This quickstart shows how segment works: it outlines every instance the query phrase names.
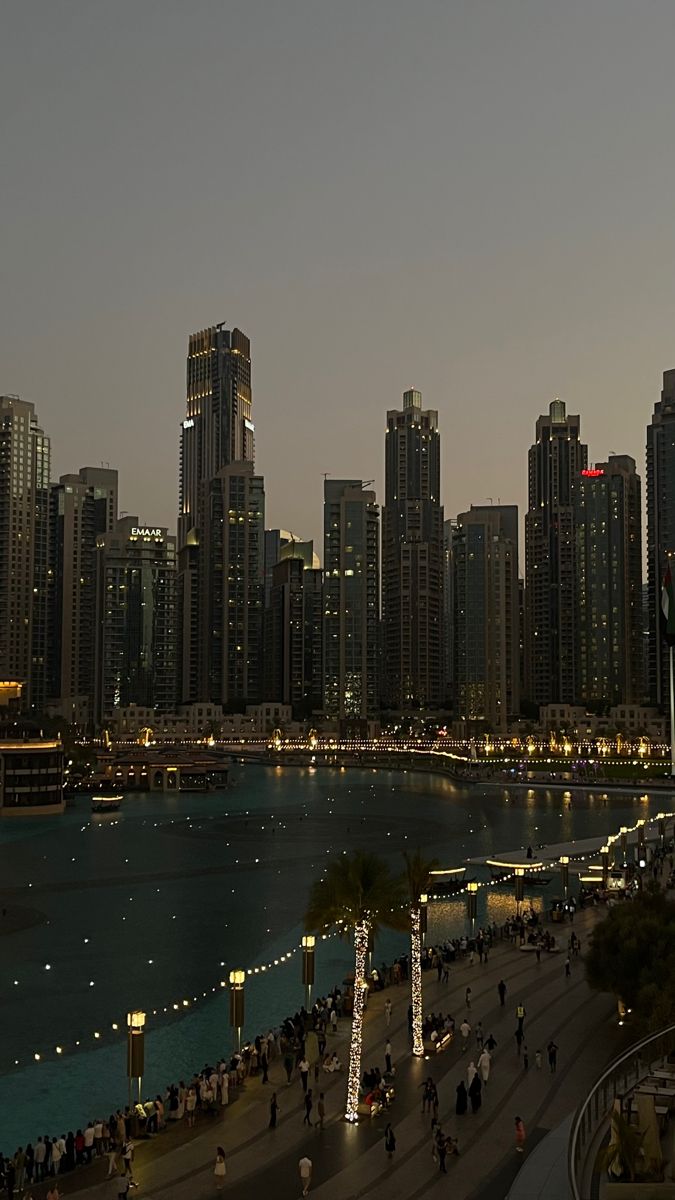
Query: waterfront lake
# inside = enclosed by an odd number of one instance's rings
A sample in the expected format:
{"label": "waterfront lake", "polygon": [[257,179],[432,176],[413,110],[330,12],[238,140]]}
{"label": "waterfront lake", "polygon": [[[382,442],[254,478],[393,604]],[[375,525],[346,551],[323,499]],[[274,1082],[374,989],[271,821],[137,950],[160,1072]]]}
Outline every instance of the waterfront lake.
{"label": "waterfront lake", "polygon": [[[125,1012],[140,1007],[147,1015],[145,1093],[151,1094],[232,1048],[227,996],[220,985],[231,968],[266,967],[246,979],[246,1033],[253,1034],[277,1022],[303,1002],[300,953],[277,967],[273,962],[299,943],[309,887],[332,857],[359,847],[385,855],[397,870],[402,868],[402,850],[420,848],[445,866],[459,865],[469,856],[604,834],[673,805],[671,796],[592,792],[454,785],[448,778],[425,773],[236,765],[229,789],[209,794],[127,794],[119,814],[92,815],[88,798],[81,797],[61,816],[4,820],[0,825],[0,903],[10,918],[34,922],[13,932],[0,924],[0,1150],[6,1153],[42,1134],[57,1135],[127,1102]],[[320,992],[343,980],[352,960],[348,944],[334,938],[317,945],[317,987]],[[430,940],[463,930],[465,905],[460,899],[429,908]],[[511,890],[492,888],[480,897],[490,919],[503,920],[513,909]],[[376,963],[406,950],[405,936],[385,933],[375,948]]]}

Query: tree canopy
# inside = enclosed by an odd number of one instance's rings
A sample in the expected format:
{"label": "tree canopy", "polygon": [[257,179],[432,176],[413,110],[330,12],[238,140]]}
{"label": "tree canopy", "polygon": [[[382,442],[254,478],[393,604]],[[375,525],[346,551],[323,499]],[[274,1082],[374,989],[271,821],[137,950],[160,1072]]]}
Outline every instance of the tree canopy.
{"label": "tree canopy", "polygon": [[586,957],[586,973],[589,984],[598,990],[611,991],[632,1009],[634,1021],[646,1030],[657,1029],[675,1021],[675,903],[659,892],[644,891],[633,902],[626,902],[612,909],[605,920],[598,925],[591,936],[589,952]]}
{"label": "tree canopy", "polygon": [[405,895],[401,879],[392,875],[387,863],[375,855],[356,850],[352,855],[343,855],[329,863],[325,876],[313,883],[305,918],[306,929],[320,932],[338,928],[350,935],[356,926],[367,920],[375,934],[381,926],[402,930],[408,927],[408,916],[405,906]]}

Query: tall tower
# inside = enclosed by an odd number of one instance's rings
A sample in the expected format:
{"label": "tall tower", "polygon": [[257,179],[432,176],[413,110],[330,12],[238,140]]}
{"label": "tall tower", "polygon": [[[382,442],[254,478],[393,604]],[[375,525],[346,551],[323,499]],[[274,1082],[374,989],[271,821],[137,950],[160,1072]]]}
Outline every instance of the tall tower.
{"label": "tall tower", "polygon": [[453,597],[452,627],[453,671],[456,717],[467,722],[483,721],[486,731],[506,733],[509,720],[520,712],[519,603],[518,574],[518,511],[516,506],[475,506],[459,516],[453,525],[450,543]]}
{"label": "tall tower", "polygon": [[[231,573],[229,560],[219,558],[223,548],[234,547],[237,539],[224,536],[221,523],[229,520],[226,493],[234,488],[232,469],[238,464],[241,468],[237,492],[254,495],[253,532],[247,551],[263,554],[263,538],[257,534],[263,481],[251,484],[254,455],[254,428],[252,417],[250,340],[237,328],[230,330],[220,323],[191,336],[188,345],[186,415],[181,428],[178,534],[179,699],[184,702],[207,700],[224,704],[241,703],[249,694],[249,683],[243,684],[242,668],[226,664],[231,630],[232,654],[248,656],[249,650],[218,606]],[[259,564],[248,558],[247,577],[256,580],[263,558]],[[251,681],[258,676],[259,666],[252,664],[244,673]],[[237,523],[248,522],[248,514],[237,507]],[[261,654],[258,643],[249,652]],[[255,641],[256,620],[250,626]]]}
{"label": "tall tower", "polygon": [[96,536],[110,530],[117,519],[118,499],[118,474],[114,469],[84,467],[77,473],[62,476],[58,483],[51,485],[50,512],[51,565],[50,580],[50,619],[48,696],[67,720],[86,727],[94,718],[94,668],[96,589]]}
{"label": "tall tower", "polygon": [[579,700],[588,705],[603,708],[621,704],[640,704],[642,700],[642,540],[641,487],[634,460],[629,456],[612,456],[604,463],[582,470],[575,486],[575,515]]}
{"label": "tall tower", "polygon": [[439,707],[443,700],[443,570],[444,564],[443,509],[440,503],[440,440],[437,410],[423,410],[421,392],[412,389],[404,393],[402,410],[388,411],[385,450],[385,505],[383,511],[382,554],[384,681],[383,703],[394,709]]}
{"label": "tall tower", "polygon": [[664,371],[661,398],[655,405],[652,420],[647,429],[646,461],[647,469],[647,554],[648,576],[649,642],[649,691],[652,702],[661,706],[668,704],[669,693],[667,648],[661,636],[660,603],[661,586],[667,560],[675,555],[675,370]]}
{"label": "tall tower", "polygon": [[355,723],[375,716],[378,705],[377,673],[378,669],[379,580],[378,563],[379,535],[379,513],[374,492],[366,490],[362,481],[326,479],[324,486],[324,706],[326,714],[345,723]]}
{"label": "tall tower", "polygon": [[587,465],[587,447],[580,440],[580,416],[567,416],[564,402],[557,399],[550,406],[548,416],[540,416],[536,424],[536,440],[528,454],[528,511],[525,518],[526,686],[527,699],[538,705],[554,702],[571,705],[577,701],[577,681],[575,608],[574,483]]}
{"label": "tall tower", "polygon": [[43,712],[46,701],[49,540],[50,441],[39,426],[33,404],[11,396],[0,396],[0,661],[4,678],[24,684],[23,705],[37,714]]}

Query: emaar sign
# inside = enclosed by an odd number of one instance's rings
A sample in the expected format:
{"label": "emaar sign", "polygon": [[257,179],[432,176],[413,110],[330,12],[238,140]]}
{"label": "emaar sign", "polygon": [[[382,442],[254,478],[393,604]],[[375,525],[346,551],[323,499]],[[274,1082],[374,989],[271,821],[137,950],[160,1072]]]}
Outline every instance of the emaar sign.
{"label": "emaar sign", "polygon": [[162,538],[163,532],[162,528],[138,527],[132,527],[130,536],[133,538]]}

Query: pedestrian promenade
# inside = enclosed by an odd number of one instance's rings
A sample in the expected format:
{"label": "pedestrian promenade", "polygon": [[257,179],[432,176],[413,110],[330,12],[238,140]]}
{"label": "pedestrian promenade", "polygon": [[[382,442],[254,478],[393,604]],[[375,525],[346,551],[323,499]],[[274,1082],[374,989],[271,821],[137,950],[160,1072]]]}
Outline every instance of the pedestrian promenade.
{"label": "pedestrian promenade", "polygon": [[[137,1146],[135,1173],[139,1186],[135,1196],[179,1200],[196,1200],[216,1194],[213,1167],[217,1145],[223,1145],[227,1159],[225,1193],[236,1199],[260,1195],[289,1200],[300,1195],[298,1160],[305,1155],[313,1161],[311,1194],[323,1200],[385,1200],[429,1198],[452,1193],[453,1200],[490,1200],[504,1196],[522,1158],[515,1153],[514,1115],[522,1116],[527,1132],[526,1152],[573,1109],[605,1063],[616,1053],[620,1035],[611,998],[591,992],[585,983],[582,959],[573,959],[571,978],[565,978],[564,953],[536,956],[506,942],[497,942],[486,965],[461,960],[451,966],[449,984],[441,984],[431,972],[424,973],[424,1009],[453,1013],[458,1028],[451,1048],[428,1061],[411,1058],[407,1024],[409,984],[393,987],[370,997],[365,1023],[363,1067],[383,1066],[387,1031],[392,1040],[397,1096],[389,1112],[351,1127],[342,1120],[346,1076],[322,1074],[315,1088],[315,1115],[319,1089],[326,1094],[326,1124],[323,1132],[303,1125],[303,1094],[299,1075],[287,1087],[281,1062],[274,1060],[266,1086],[259,1077],[249,1078],[223,1116],[201,1121],[194,1130],[174,1130]],[[471,1025],[481,1019],[485,1037],[491,1032],[498,1043],[479,1112],[455,1116],[455,1090],[470,1061],[478,1058],[473,1032],[467,1052],[462,1053],[459,1025],[466,1011],[464,999],[467,983],[472,989]],[[421,1084],[431,1074],[439,1091],[439,1117],[444,1130],[459,1140],[460,1157],[447,1160],[448,1177],[441,1175],[431,1153],[430,1115],[421,1113]],[[86,1200],[108,1200],[104,1160],[89,1169],[63,1179],[62,1192]],[[517,1053],[515,1008],[522,1003],[526,1010],[524,1029],[529,1056],[528,1071]],[[592,909],[580,911],[573,926],[584,946],[600,912]],[[343,1062],[347,1060],[350,1021],[344,1018],[336,1035],[328,1035]],[[392,1162],[384,1151],[384,1129],[389,1120],[395,1129],[397,1146]],[[549,1072],[545,1047],[552,1038],[560,1048],[556,1074]],[[268,1130],[269,1098],[276,1091],[280,1108],[277,1129]],[[502,978],[507,985],[506,1006],[500,1007],[496,985]],[[391,1025],[386,1029],[383,1003],[388,996],[393,1002]],[[535,1066],[535,1051],[542,1052],[542,1069]],[[555,933],[569,935],[571,927],[557,927]]]}

